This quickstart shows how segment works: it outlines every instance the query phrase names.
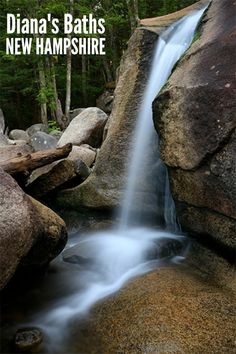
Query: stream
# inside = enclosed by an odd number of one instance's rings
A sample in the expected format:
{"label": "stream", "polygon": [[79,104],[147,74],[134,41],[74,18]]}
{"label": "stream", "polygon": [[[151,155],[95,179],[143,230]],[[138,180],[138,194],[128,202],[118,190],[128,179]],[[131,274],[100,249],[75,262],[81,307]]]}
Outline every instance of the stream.
{"label": "stream", "polygon": [[[152,103],[169,77],[174,66],[191,44],[197,26],[206,8],[206,7],[192,13],[172,25],[160,36],[157,44],[150,75],[144,94],[134,134],[133,147],[130,158],[131,163],[128,173],[128,180],[117,225],[109,230],[85,235],[75,234],[71,236],[67,246],[63,253],[53,261],[47,274],[37,286],[29,291],[13,305],[16,310],[18,305],[24,310],[24,318],[20,317],[16,327],[28,326],[39,327],[46,335],[45,344],[47,353],[63,353],[63,344],[66,340],[69,324],[75,319],[87,317],[93,305],[121,289],[128,281],[159,267],[182,262],[188,249],[188,241],[182,234],[176,219],[174,203],[170,193],[167,169],[157,155],[153,163],[156,167],[152,172],[152,176],[157,182],[157,196],[160,196],[158,206],[161,212],[161,221],[159,227],[148,227],[143,225],[142,212],[136,198],[140,183],[145,183],[147,168],[140,157],[148,152],[154,140],[159,138],[155,132],[152,119]],[[27,302],[31,303],[34,298],[33,308],[27,308]]]}

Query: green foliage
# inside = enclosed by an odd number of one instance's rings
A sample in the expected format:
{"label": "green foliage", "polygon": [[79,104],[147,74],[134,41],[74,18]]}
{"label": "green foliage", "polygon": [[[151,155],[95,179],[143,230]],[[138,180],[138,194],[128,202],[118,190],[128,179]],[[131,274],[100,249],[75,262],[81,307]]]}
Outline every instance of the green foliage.
{"label": "green foliage", "polygon": [[50,133],[52,131],[60,131],[60,129],[56,121],[54,120],[49,120],[48,123],[48,132]]}
{"label": "green foliage", "polygon": [[[54,127],[54,123],[56,106],[55,101],[55,91],[53,85],[53,73],[49,67],[49,62],[53,60],[58,96],[63,106],[65,101],[66,87],[66,56],[42,57],[37,56],[33,53],[29,56],[14,56],[5,54],[6,25],[6,13],[19,13],[23,16],[40,18],[50,13],[62,21],[65,12],[69,12],[70,6],[70,0],[0,0],[0,76],[1,80],[0,95],[0,105],[4,112],[10,128],[25,128],[35,122],[40,120],[40,104],[46,103],[52,131]],[[74,0],[74,17],[81,17],[85,14],[93,13],[96,18],[103,17],[106,21],[106,57],[92,56],[83,57],[78,56],[72,57],[72,85],[71,108],[83,107],[95,105],[96,99],[103,91],[108,81],[115,81],[116,70],[119,65],[121,56],[126,48],[131,32],[129,13],[126,0]],[[162,15],[192,4],[195,0],[139,0],[139,17],[144,18]],[[39,74],[39,64],[42,60],[45,74],[45,87],[40,87]],[[56,36],[63,37],[62,28],[60,28],[60,33]]]}

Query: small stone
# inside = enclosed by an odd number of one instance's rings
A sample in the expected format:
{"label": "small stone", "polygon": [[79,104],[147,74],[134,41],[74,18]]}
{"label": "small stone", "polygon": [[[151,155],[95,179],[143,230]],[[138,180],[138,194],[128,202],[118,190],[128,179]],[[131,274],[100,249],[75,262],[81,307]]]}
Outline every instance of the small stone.
{"label": "small stone", "polygon": [[36,349],[43,340],[43,336],[40,330],[36,328],[22,328],[17,331],[15,337],[15,344],[18,349],[25,352],[31,352],[31,351]]}

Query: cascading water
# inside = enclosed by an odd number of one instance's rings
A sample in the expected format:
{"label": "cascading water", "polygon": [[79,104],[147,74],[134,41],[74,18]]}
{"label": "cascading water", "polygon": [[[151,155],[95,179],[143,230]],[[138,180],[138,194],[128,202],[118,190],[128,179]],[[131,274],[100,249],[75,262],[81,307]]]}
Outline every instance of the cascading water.
{"label": "cascading water", "polygon": [[[206,7],[189,15],[177,22],[165,31],[159,38],[149,79],[146,88],[141,106],[134,138],[134,145],[125,196],[122,208],[120,225],[117,229],[80,238],[78,242],[69,245],[63,254],[64,263],[58,258],[59,267],[66,272],[62,285],[69,290],[70,294],[39,315],[34,324],[40,325],[52,338],[73,316],[84,313],[96,302],[120,289],[124,283],[133,277],[149,271],[160,263],[162,246],[165,240],[180,240],[184,237],[170,233],[178,230],[175,217],[174,206],[170,192],[167,172],[165,167],[158,156],[156,162],[159,181],[158,185],[162,190],[164,197],[162,212],[165,223],[165,231],[161,230],[146,228],[140,226],[132,227],[132,222],[135,217],[132,206],[136,203],[135,198],[138,188],[138,176],[146,170],[140,158],[148,148],[148,142],[152,141],[154,130],[152,118],[152,103],[155,98],[167,80],[175,64],[191,43],[197,25],[206,8]],[[177,258],[173,255],[168,258],[174,261]]]}
{"label": "cascading water", "polygon": [[[142,176],[142,171],[149,170],[141,156],[147,156],[146,152],[153,142],[153,135],[154,129],[152,115],[152,103],[169,77],[175,64],[183,54],[192,42],[195,30],[200,19],[206,8],[204,8],[185,17],[168,28],[159,38],[152,65],[151,71],[140,109],[134,136],[134,141],[130,167],[127,185],[121,213],[121,228],[127,228],[135,217],[135,210],[133,215],[132,211],[135,204],[135,197],[139,187],[140,176]],[[165,190],[164,199],[164,218],[167,229],[177,231],[178,227],[176,223],[174,208],[174,204],[170,194],[167,170],[161,160],[159,156],[157,156],[160,174],[162,172],[161,187]]]}

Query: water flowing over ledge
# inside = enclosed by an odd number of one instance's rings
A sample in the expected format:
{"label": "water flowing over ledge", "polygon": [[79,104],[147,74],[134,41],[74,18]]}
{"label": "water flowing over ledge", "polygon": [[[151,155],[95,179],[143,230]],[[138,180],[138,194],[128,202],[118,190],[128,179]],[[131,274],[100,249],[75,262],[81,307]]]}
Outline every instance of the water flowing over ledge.
{"label": "water flowing over ledge", "polygon": [[[155,176],[158,180],[158,187],[162,196],[162,205],[158,205],[162,211],[162,217],[164,221],[163,230],[147,228],[142,227],[142,217],[138,226],[133,226],[139,216],[136,213],[136,208],[132,208],[136,203],[135,197],[141,176],[145,182],[145,172],[148,168],[141,163],[140,156],[147,153],[155,133],[152,118],[152,103],[167,80],[175,64],[191,44],[195,30],[206,8],[192,13],[174,24],[163,33],[159,38],[156,49],[150,75],[142,101],[134,135],[134,146],[131,155],[131,164],[128,173],[128,181],[121,212],[121,220],[116,230],[86,236],[86,238],[74,239],[63,254],[63,259],[74,269],[65,281],[64,286],[73,284],[73,290],[71,294],[56,303],[54,307],[46,310],[34,320],[34,324],[40,325],[46,332],[51,337],[67,326],[68,321],[77,315],[86,313],[93,304],[118,290],[130,279],[149,271],[160,264],[165,260],[175,262],[184,257],[184,247],[179,247],[181,254],[177,257],[173,250],[163,253],[163,249],[168,248],[170,242],[182,244],[184,237],[178,234],[179,230],[176,220],[174,204],[170,192],[167,170],[158,156],[155,162],[157,167]],[[62,262],[58,258],[57,262]]]}

